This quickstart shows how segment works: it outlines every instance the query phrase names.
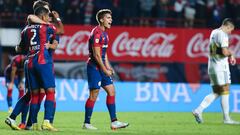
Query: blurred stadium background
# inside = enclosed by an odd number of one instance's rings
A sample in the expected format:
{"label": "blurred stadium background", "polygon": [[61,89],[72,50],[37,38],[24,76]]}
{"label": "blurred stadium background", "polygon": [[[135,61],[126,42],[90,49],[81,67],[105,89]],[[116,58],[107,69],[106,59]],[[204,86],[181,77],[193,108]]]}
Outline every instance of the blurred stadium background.
{"label": "blurred stadium background", "polygon": [[[117,93],[117,110],[125,112],[132,111],[147,111],[151,112],[155,111],[174,112],[189,112],[198,105],[205,95],[211,91],[209,84],[209,78],[207,72],[208,40],[211,30],[220,26],[223,19],[229,17],[233,19],[236,25],[236,29],[230,37],[231,41],[231,48],[237,58],[238,64],[240,60],[240,0],[51,0],[47,0],[52,4],[52,9],[58,11],[65,26],[65,34],[61,36],[59,47],[55,54],[55,66],[57,89],[58,111],[84,111],[84,102],[87,97],[87,88],[85,63],[87,59],[88,53],[87,39],[91,29],[96,25],[95,15],[98,10],[104,8],[108,8],[112,10],[113,14],[113,25],[109,32],[110,40],[110,46],[108,50],[109,56],[116,73],[114,77]],[[26,22],[27,15],[32,13],[32,0],[0,0],[0,76],[3,76],[4,69],[10,61],[11,57],[15,55],[14,46],[18,44],[20,39],[20,32]],[[230,102],[230,112],[240,112],[240,90],[239,85],[240,79],[239,64],[231,66],[232,78],[232,82]],[[7,110],[7,106],[5,98],[6,94],[4,83],[4,78],[0,78],[0,111]],[[101,92],[99,101],[95,107],[95,111],[107,111],[103,108],[105,100],[105,93]],[[221,111],[220,105],[216,102],[205,111],[217,112]]]}

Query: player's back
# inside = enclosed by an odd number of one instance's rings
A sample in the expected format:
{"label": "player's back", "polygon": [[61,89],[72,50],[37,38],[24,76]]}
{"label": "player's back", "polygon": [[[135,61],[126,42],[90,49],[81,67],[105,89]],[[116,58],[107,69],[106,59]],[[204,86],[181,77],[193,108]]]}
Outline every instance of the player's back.
{"label": "player's back", "polygon": [[17,73],[22,72],[23,72],[24,68],[24,66],[25,56],[23,55],[17,55],[13,57],[12,57],[11,61],[5,69],[5,75],[10,75],[12,68],[12,67],[16,67],[17,69]]}
{"label": "player's back", "polygon": [[29,59],[29,62],[30,64],[35,62],[39,64],[53,63],[52,62],[52,55],[50,55],[48,50],[46,48],[46,43],[48,43],[52,38],[54,34],[55,36],[55,27],[51,25],[39,24],[32,24],[34,25],[29,25],[25,27],[21,34],[22,34],[22,42],[20,43],[20,47],[24,49],[26,52]]}

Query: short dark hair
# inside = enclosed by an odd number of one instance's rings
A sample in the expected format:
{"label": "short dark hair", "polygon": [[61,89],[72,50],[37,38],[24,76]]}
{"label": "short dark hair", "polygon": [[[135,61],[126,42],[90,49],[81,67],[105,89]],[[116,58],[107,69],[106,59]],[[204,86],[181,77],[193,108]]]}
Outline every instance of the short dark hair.
{"label": "short dark hair", "polygon": [[41,16],[45,15],[49,13],[49,10],[44,7],[39,7],[34,10],[34,14],[37,16]]}
{"label": "short dark hair", "polygon": [[222,25],[226,26],[231,25],[234,27],[235,26],[233,20],[230,18],[226,18],[222,21]]}
{"label": "short dark hair", "polygon": [[96,15],[96,19],[99,24],[100,24],[100,19],[102,19],[105,15],[106,14],[112,14],[111,10],[109,9],[102,9],[98,11]]}
{"label": "short dark hair", "polygon": [[46,1],[40,0],[38,0],[34,2],[33,5],[33,10],[37,9],[35,8],[46,6],[47,5],[50,9],[50,4]]}

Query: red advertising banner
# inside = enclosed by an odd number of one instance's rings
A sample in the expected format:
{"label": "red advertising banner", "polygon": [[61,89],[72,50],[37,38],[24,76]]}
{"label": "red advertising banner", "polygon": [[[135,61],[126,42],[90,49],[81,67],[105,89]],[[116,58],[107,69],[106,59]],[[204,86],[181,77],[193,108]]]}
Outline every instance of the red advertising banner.
{"label": "red advertising banner", "polygon": [[[110,40],[108,50],[108,54],[110,61],[123,62],[188,62],[207,63],[207,58],[209,50],[209,37],[211,30],[209,29],[197,29],[175,28],[157,28],[135,27],[112,27],[108,32]],[[56,61],[57,60],[87,61],[88,56],[88,39],[91,29],[94,27],[92,26],[67,25],[69,26],[65,26],[65,35],[61,36],[60,41],[59,47],[56,51],[55,56]],[[235,54],[240,62],[240,31],[235,31],[230,37],[230,44],[231,49]]]}

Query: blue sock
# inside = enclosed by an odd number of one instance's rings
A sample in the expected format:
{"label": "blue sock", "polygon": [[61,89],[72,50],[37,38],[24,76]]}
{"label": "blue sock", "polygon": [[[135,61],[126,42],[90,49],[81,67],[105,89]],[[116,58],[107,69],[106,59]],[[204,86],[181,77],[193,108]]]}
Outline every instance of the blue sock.
{"label": "blue sock", "polygon": [[45,107],[44,120],[49,120],[49,122],[52,118],[53,119],[54,108],[55,96],[55,92],[53,91],[46,91],[46,98],[44,106]]}
{"label": "blue sock", "polygon": [[12,89],[8,89],[7,92],[7,101],[8,107],[12,107]]}
{"label": "blue sock", "polygon": [[106,102],[107,106],[110,116],[112,122],[117,120],[116,113],[115,100],[115,96],[107,96]]}
{"label": "blue sock", "polygon": [[38,93],[32,93],[32,98],[31,102],[29,116],[30,114],[31,122],[33,123],[37,123],[38,108],[38,103],[39,97]]}
{"label": "blue sock", "polygon": [[87,102],[86,100],[85,109],[85,119],[84,123],[86,123],[90,124],[90,120],[92,115],[93,109],[95,102],[96,101],[93,101],[88,98]]}
{"label": "blue sock", "polygon": [[27,115],[29,108],[29,104],[25,104],[22,111],[21,118],[21,123],[25,124],[26,122]]}
{"label": "blue sock", "polygon": [[50,120],[50,122],[52,125],[54,120],[56,109],[56,102],[54,102],[54,108],[53,112],[52,117]]}
{"label": "blue sock", "polygon": [[[26,93],[22,98],[20,98],[16,104],[14,109],[10,116],[10,118],[14,119],[15,120],[18,115],[26,108],[26,105],[29,106],[29,101],[31,100],[31,96],[30,93]],[[29,108],[28,106],[27,108]]]}

